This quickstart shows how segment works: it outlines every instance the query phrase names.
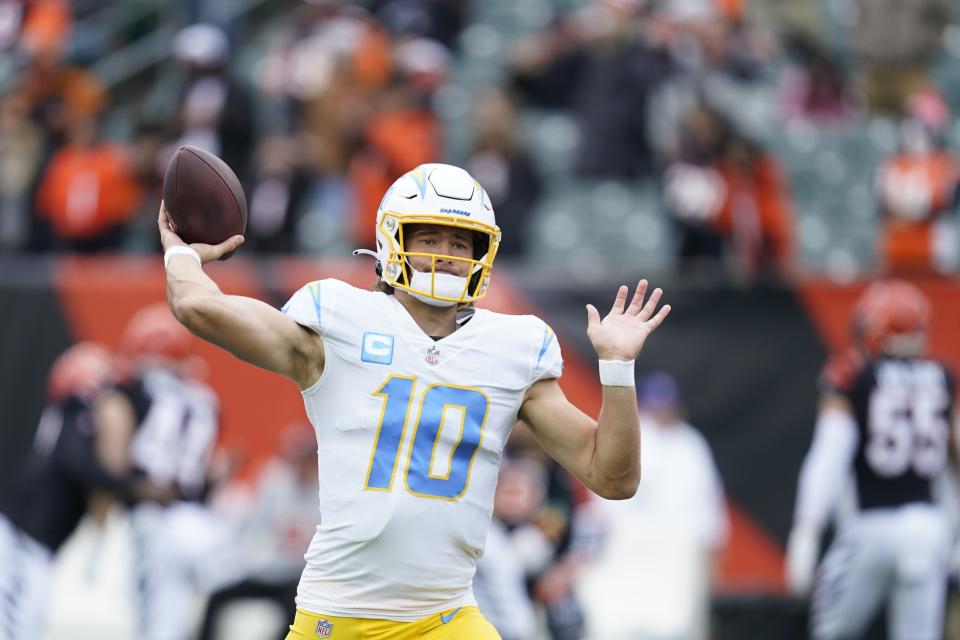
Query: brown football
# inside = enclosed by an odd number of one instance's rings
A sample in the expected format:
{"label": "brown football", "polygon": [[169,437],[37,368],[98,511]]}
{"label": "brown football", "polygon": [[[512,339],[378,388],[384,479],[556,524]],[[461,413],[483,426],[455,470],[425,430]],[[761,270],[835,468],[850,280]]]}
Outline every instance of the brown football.
{"label": "brown football", "polygon": [[[247,208],[246,199],[239,179],[226,163],[218,157],[198,147],[185,145],[178,148],[167,165],[163,186],[163,199],[173,230],[187,243],[218,244],[237,234],[244,235],[247,221]],[[228,259],[232,253],[224,255],[221,259]]]}

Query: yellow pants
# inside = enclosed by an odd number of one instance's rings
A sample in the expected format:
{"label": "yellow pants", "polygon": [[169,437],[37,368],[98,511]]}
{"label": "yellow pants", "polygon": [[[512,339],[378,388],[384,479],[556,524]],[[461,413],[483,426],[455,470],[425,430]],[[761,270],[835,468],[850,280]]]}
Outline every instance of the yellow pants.
{"label": "yellow pants", "polygon": [[373,619],[338,617],[313,613],[298,609],[286,640],[315,640],[319,638],[329,638],[333,640],[501,640],[498,632],[483,616],[476,606],[468,606],[430,615],[418,621],[407,622]]}

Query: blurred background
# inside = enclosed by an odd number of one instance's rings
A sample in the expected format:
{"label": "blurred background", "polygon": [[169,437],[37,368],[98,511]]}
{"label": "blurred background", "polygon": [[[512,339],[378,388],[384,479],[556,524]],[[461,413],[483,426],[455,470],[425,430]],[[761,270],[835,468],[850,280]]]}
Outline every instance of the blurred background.
{"label": "blurred background", "polygon": [[[247,242],[235,258],[208,269],[224,290],[281,304],[306,281],[332,276],[366,288],[376,279],[369,260],[349,257],[355,247],[372,247],[376,207],[391,181],[419,163],[441,161],[465,166],[489,192],[504,237],[485,307],[541,315],[556,330],[565,352],[564,390],[584,410],[597,411],[601,398],[582,305],[605,304],[619,284],[645,276],[664,289],[675,311],[639,359],[642,404],[658,471],[626,509],[610,509],[545,459],[520,426],[510,444],[488,549],[478,576],[478,598],[505,638],[805,638],[805,603],[786,596],[782,567],[798,472],[814,428],[818,373],[829,355],[849,345],[848,312],[868,281],[892,274],[918,283],[933,304],[931,353],[952,365],[960,364],[960,232],[956,202],[960,175],[960,1],[937,0],[0,0],[0,307],[0,487],[13,486],[44,406],[47,373],[55,357],[75,341],[92,340],[114,350],[134,312],[165,297],[156,221],[164,168],[179,144],[195,144],[221,156],[239,175],[250,203]],[[280,467],[284,496],[295,495],[305,444],[295,436],[304,411],[296,388],[201,344],[202,378],[220,399],[216,461],[229,461],[206,505],[239,558],[263,555],[244,576],[198,578],[191,586],[192,626],[198,630],[211,603],[219,603],[208,637],[271,638],[287,612],[258,591],[230,588],[270,570],[274,586],[290,580],[314,524],[306,513],[264,513]],[[131,639],[136,617],[128,566],[136,562],[126,514],[114,507],[104,519],[85,521],[57,556],[46,637]],[[629,609],[645,633],[625,637],[603,626]]]}

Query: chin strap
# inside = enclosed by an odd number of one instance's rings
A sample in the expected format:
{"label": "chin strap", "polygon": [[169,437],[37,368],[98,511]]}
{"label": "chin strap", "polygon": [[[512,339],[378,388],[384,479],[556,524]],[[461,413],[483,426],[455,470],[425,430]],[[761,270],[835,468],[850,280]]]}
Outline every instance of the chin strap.
{"label": "chin strap", "polygon": [[352,253],[353,256],[368,255],[377,259],[375,268],[377,276],[382,276],[382,266],[376,252],[368,249],[355,249]]}

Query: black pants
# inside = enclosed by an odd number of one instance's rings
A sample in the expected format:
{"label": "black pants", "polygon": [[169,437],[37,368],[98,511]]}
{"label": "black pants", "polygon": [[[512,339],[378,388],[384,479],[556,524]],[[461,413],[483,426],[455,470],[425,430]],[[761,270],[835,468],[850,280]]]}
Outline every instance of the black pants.
{"label": "black pants", "polygon": [[295,613],[295,599],[298,581],[296,579],[290,582],[282,583],[265,582],[254,579],[247,579],[224,588],[211,594],[207,604],[198,640],[212,640],[214,630],[223,608],[238,600],[249,599],[267,599],[272,601],[280,607],[284,613],[284,624],[278,629],[275,637],[279,640],[284,640],[288,631],[288,625],[292,623]]}

